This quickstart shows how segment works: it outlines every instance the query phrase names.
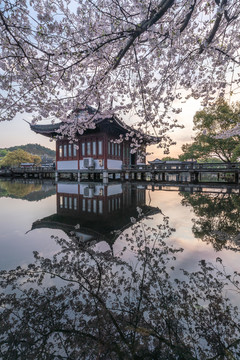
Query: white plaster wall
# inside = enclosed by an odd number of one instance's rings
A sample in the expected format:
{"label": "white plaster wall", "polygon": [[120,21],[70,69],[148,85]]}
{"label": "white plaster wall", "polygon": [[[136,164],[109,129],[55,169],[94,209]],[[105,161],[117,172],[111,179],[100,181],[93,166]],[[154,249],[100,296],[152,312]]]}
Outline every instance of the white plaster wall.
{"label": "white plaster wall", "polygon": [[107,196],[115,195],[117,194],[121,194],[122,192],[122,184],[114,184],[112,185],[108,185],[107,190]]}
{"label": "white plaster wall", "polygon": [[[102,166],[99,165],[99,159],[95,159],[94,162],[94,168],[98,170],[100,169],[104,169],[104,160],[102,160]],[[84,162],[83,160],[79,160],[79,165],[80,169],[89,169],[85,167],[84,166]],[[86,158],[87,160],[87,157]]]}
{"label": "white plaster wall", "polygon": [[76,170],[78,169],[78,165],[77,160],[72,160],[70,161],[57,161],[57,170]]}
{"label": "white plaster wall", "polygon": [[[101,197],[104,193],[104,186],[97,186],[93,184],[89,184],[85,183],[87,184],[80,184],[80,187],[79,194],[84,196],[85,197],[90,197],[99,196],[101,191]],[[90,188],[89,189],[86,193],[85,190],[86,188]],[[101,190],[102,188],[102,192]]]}
{"label": "white plaster wall", "polygon": [[58,183],[57,186],[57,192],[59,193],[74,194],[78,194],[78,184],[60,183]]}
{"label": "white plaster wall", "polygon": [[99,196],[100,194],[103,195],[104,193],[104,186],[102,185],[95,185],[95,189],[94,194],[95,196]]}
{"label": "white plaster wall", "polygon": [[79,194],[82,195],[84,194],[84,189],[89,187],[89,185],[87,184],[81,184],[80,182],[80,187]]}
{"label": "white plaster wall", "polygon": [[107,168],[110,169],[114,169],[118,170],[122,169],[122,160],[119,160],[107,159]]}

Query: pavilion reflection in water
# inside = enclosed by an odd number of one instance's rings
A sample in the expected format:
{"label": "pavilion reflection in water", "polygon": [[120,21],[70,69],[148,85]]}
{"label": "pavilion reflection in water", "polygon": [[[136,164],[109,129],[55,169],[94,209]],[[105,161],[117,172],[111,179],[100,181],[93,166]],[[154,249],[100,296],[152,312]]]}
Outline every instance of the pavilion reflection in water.
{"label": "pavilion reflection in water", "polygon": [[129,183],[113,183],[109,184],[95,183],[57,183],[56,190],[57,213],[37,221],[33,223],[32,229],[41,228],[43,227],[63,230],[69,236],[76,236],[81,242],[94,242],[105,241],[112,244],[117,236],[117,231],[122,230],[131,226],[131,217],[139,218],[137,207],[140,207],[142,211],[142,217],[160,212],[158,208],[146,205],[146,190],[145,186],[134,186]]}

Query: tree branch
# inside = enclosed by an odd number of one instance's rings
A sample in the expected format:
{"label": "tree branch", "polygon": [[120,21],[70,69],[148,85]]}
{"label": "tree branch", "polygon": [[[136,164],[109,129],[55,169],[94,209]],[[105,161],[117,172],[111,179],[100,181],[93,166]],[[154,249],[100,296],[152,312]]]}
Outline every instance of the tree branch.
{"label": "tree branch", "polygon": [[120,63],[122,59],[137,38],[147,30],[160,19],[173,4],[174,4],[175,0],[163,0],[160,5],[158,11],[153,13],[149,20],[144,20],[135,31],[133,31],[131,38],[130,38],[125,47],[120,50],[116,58],[116,61],[113,66],[113,69],[116,69]]}
{"label": "tree branch", "polygon": [[[203,43],[200,48],[199,54],[202,54],[204,50],[213,40],[219,27],[223,16],[223,11],[222,13],[221,11],[217,13],[216,19],[214,23],[213,27],[210,33]],[[226,6],[228,0],[223,0],[220,7],[222,8]]]}

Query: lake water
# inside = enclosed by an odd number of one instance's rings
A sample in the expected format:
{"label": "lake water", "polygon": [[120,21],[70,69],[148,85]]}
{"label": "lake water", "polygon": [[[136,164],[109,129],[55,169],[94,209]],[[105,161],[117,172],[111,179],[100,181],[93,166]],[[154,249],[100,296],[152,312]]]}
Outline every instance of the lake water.
{"label": "lake water", "polygon": [[[3,344],[0,354],[3,359],[159,359],[205,359],[215,356],[220,359],[239,359],[239,331],[237,323],[238,316],[230,306],[238,305],[240,296],[237,279],[240,268],[240,209],[239,188],[204,187],[190,186],[180,187],[170,183],[163,186],[110,182],[107,186],[100,183],[81,183],[25,181],[20,179],[15,181],[0,180],[0,267],[11,272],[2,273],[1,282],[4,294],[2,298],[3,322],[1,337]],[[21,266],[25,270],[30,263],[34,263],[33,251],[38,251],[37,268],[30,268],[24,273],[19,270],[10,271]],[[42,271],[44,280],[32,276]],[[11,297],[11,293],[16,293],[16,297]],[[225,287],[221,284],[228,281]]]}

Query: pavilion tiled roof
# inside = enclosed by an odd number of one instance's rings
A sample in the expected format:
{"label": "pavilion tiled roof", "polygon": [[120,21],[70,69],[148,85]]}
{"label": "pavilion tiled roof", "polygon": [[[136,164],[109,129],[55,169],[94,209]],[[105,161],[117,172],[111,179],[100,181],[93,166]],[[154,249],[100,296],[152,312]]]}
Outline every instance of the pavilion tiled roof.
{"label": "pavilion tiled roof", "polygon": [[60,128],[63,123],[61,122],[62,123],[48,124],[44,124],[40,125],[36,124],[37,125],[30,124],[30,129],[37,133],[46,134],[53,133],[60,129]]}
{"label": "pavilion tiled roof", "polygon": [[[149,142],[155,143],[159,142],[159,138],[144,134],[121,121],[117,116],[113,115],[112,117],[97,117],[96,119],[92,119],[96,126],[99,126],[104,123],[109,122],[111,125],[116,127],[122,130],[123,134],[134,132],[135,134],[139,133],[144,137],[145,141],[149,140]],[[63,127],[64,123],[65,122],[58,122],[60,123],[51,124],[37,125],[30,124],[30,128],[35,132],[49,137],[53,137],[59,135],[59,131],[62,125]],[[93,114],[98,111],[97,110],[89,106],[87,106],[84,110],[78,109],[74,110],[74,113],[79,113],[82,111],[86,111],[86,109],[89,114]]]}

